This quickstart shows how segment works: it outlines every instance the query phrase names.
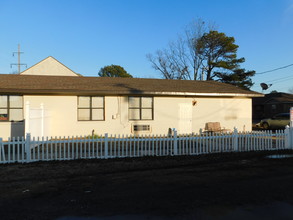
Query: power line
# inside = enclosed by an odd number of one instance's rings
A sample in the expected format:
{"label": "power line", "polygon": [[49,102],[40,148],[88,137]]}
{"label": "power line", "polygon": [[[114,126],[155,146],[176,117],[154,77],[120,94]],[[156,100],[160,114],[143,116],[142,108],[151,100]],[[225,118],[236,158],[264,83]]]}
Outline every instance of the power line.
{"label": "power line", "polygon": [[285,78],[287,80],[293,78],[293,75],[289,76],[288,76],[280,78],[267,81],[268,82],[272,82],[281,81],[279,80],[283,81]]}
{"label": "power line", "polygon": [[271,72],[286,68],[291,67],[289,66],[293,66],[293,64],[290,64],[288,65],[274,69],[262,72],[258,73],[255,74],[262,74]]}
{"label": "power line", "polygon": [[280,83],[288,81],[288,79],[284,79],[286,80],[282,80],[272,83],[275,84]]}

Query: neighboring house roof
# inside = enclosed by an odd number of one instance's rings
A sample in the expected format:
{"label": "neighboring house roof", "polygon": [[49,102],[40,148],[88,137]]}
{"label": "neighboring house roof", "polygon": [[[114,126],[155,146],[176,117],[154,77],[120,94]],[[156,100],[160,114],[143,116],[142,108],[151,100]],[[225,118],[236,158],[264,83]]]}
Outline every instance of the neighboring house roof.
{"label": "neighboring house roof", "polygon": [[254,98],[253,100],[253,104],[256,105],[272,104],[287,103],[293,103],[293,94],[283,93],[279,92],[281,93],[273,93],[267,94],[263,97],[259,98]]}
{"label": "neighboring house roof", "polygon": [[45,94],[68,95],[78,94],[79,95],[125,95],[136,94],[153,95],[192,96],[230,96],[257,97],[264,96],[261,94],[256,92],[244,90],[240,88],[231,85],[213,81],[174,80],[158,79],[125,78],[99,77],[82,77],[60,76],[49,76],[27,75],[0,74],[0,93],[25,94]]}
{"label": "neighboring house roof", "polygon": [[53,57],[51,56],[48,57],[29,68],[20,73],[20,75],[48,75],[53,76],[51,75],[60,76],[80,76],[80,75],[76,73],[60,62]]}

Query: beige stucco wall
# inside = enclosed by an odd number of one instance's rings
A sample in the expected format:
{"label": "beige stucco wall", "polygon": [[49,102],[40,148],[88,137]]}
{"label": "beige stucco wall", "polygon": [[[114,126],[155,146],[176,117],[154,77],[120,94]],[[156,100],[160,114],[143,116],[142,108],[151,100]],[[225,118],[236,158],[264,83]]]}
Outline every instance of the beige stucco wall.
{"label": "beige stucco wall", "polygon": [[[177,98],[159,97],[155,99],[155,119],[153,122],[153,133],[160,133],[160,131],[166,131],[168,127],[175,128],[177,129],[179,133],[193,132],[198,133],[200,129],[205,129],[205,122],[220,122],[221,126],[231,130],[235,127],[241,131],[245,130],[250,131],[252,127],[252,104],[250,98],[201,98],[197,97],[191,98]],[[185,116],[184,116],[184,109],[187,109]],[[189,114],[191,119],[187,118]]]}
{"label": "beige stucco wall", "polygon": [[240,131],[251,131],[252,127],[252,104],[251,99],[247,98],[220,98],[222,99],[216,98],[196,98],[197,104],[193,108],[193,130],[195,131],[200,128],[204,128],[206,122],[220,122],[221,126],[231,130],[235,127]]}
{"label": "beige stucco wall", "polygon": [[[148,121],[128,121],[128,97],[105,96],[105,121],[77,121],[77,96],[24,96],[24,103],[29,102],[31,108],[40,108],[40,104],[43,103],[46,114],[48,116],[46,134],[50,136],[71,136],[90,135],[93,129],[97,135],[106,133],[113,134],[132,134],[132,124],[147,124],[151,126],[151,134],[167,134],[169,128],[176,128],[179,133],[193,132],[198,133],[200,129],[205,127],[205,122],[220,122],[222,127],[233,130],[235,126],[241,131],[245,130],[247,131],[251,130],[251,98],[224,98],[220,97],[216,98],[190,97],[154,97],[154,120]],[[9,127],[11,123],[3,121],[0,125],[0,134],[4,139],[10,136],[11,129]],[[26,115],[26,111],[24,107],[24,115]]]}

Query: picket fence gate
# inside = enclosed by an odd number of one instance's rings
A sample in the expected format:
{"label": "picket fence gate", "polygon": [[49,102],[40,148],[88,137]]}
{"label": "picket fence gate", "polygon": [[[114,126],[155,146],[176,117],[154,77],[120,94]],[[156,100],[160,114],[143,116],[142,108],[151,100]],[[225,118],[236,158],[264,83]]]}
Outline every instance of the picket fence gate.
{"label": "picket fence gate", "polygon": [[96,137],[52,137],[32,138],[29,133],[24,137],[18,138],[14,138],[4,141],[0,137],[0,164],[7,163],[26,163],[39,161],[62,160],[87,159],[91,159],[95,158],[99,159],[118,158],[132,157],[155,156],[197,155],[213,153],[273,150],[293,149],[293,127],[284,130],[270,131],[238,132],[236,128],[232,133],[209,133],[178,135],[175,129],[171,135],[107,135]]}

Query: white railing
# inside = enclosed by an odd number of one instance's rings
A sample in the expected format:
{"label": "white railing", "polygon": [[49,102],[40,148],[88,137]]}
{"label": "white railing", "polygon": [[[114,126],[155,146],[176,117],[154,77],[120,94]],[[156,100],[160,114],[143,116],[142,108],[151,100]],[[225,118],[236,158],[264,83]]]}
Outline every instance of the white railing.
{"label": "white railing", "polygon": [[98,158],[98,159],[117,158],[132,157],[155,156],[198,155],[203,154],[227,152],[259,151],[264,150],[270,150],[293,149],[293,128],[287,128],[284,130],[276,131],[238,132],[236,128],[233,133],[209,133],[182,135],[177,135],[176,131],[171,135],[110,135],[106,134],[97,138],[84,137],[32,138],[28,133],[25,138],[14,138],[4,142],[0,137],[0,163],[13,163],[18,162],[22,163],[39,161],[60,160],[87,159]]}

